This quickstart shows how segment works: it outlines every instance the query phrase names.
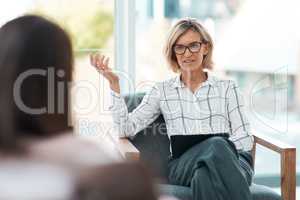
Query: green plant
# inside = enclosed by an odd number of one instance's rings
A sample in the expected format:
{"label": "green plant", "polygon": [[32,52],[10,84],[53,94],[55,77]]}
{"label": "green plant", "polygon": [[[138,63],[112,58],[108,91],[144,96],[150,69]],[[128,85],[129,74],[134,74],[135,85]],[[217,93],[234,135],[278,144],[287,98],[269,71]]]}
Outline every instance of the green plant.
{"label": "green plant", "polygon": [[71,37],[76,55],[77,56],[85,55],[79,52],[82,50],[89,50],[94,49],[94,50],[102,48],[105,46],[108,40],[113,34],[113,16],[111,12],[100,9],[93,9],[92,12],[84,13],[77,14],[75,10],[72,12],[57,11],[57,10],[53,13],[46,9],[42,7],[37,7],[29,13],[34,14],[41,15],[54,21],[60,25],[68,32]]}

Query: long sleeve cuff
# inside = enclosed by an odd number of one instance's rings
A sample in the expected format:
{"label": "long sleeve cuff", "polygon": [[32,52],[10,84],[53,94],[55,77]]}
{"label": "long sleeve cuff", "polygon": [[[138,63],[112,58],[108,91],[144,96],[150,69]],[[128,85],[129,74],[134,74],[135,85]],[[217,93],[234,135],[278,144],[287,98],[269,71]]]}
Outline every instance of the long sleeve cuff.
{"label": "long sleeve cuff", "polygon": [[121,108],[122,108],[124,103],[122,102],[124,101],[121,95],[120,94],[115,92],[116,91],[111,90],[110,92],[111,96],[111,105],[109,106],[109,110],[111,111],[115,111],[120,109]]}

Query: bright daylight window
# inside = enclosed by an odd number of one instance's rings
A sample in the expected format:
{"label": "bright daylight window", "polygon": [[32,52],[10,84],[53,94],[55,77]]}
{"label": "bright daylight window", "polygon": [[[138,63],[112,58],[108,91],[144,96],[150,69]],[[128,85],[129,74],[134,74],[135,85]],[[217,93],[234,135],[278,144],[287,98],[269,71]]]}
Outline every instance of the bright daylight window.
{"label": "bright daylight window", "polygon": [[6,1],[0,8],[0,25],[18,16],[25,14],[38,14],[55,21],[67,31],[71,37],[75,54],[74,77],[74,82],[72,86],[72,107],[73,109],[72,122],[77,132],[83,135],[95,135],[107,132],[108,127],[104,126],[106,121],[111,121],[108,110],[109,102],[109,90],[108,85],[95,69],[92,68],[89,63],[89,54],[98,51],[110,57],[111,65],[114,66],[114,2],[109,0],[88,0],[84,1],[78,0],[30,0],[16,1]]}

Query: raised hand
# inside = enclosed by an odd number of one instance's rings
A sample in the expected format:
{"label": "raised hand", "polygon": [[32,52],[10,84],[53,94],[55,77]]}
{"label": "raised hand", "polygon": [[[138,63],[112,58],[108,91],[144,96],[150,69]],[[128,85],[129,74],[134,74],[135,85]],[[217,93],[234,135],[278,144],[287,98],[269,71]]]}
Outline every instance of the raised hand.
{"label": "raised hand", "polygon": [[111,89],[118,93],[120,93],[119,78],[112,70],[109,66],[109,57],[105,57],[105,56],[98,53],[94,54],[91,54],[90,57],[90,61],[91,65],[95,67],[99,73],[103,75],[109,82],[110,86]]}

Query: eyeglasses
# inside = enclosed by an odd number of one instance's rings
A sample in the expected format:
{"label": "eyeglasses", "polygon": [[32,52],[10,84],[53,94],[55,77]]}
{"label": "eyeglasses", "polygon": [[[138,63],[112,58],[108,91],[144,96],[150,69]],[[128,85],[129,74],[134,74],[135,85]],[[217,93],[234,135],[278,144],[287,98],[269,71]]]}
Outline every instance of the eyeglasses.
{"label": "eyeglasses", "polygon": [[173,47],[174,52],[179,55],[183,55],[186,51],[186,49],[190,49],[188,50],[192,53],[198,53],[200,51],[202,43],[200,42],[193,42],[189,44],[188,45],[188,46],[183,45],[175,44]]}

